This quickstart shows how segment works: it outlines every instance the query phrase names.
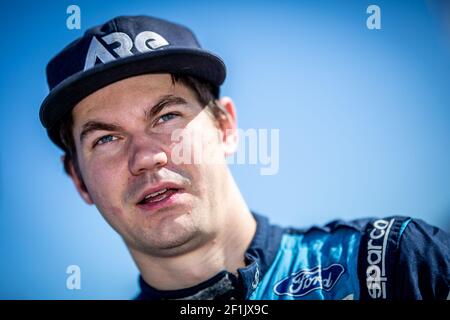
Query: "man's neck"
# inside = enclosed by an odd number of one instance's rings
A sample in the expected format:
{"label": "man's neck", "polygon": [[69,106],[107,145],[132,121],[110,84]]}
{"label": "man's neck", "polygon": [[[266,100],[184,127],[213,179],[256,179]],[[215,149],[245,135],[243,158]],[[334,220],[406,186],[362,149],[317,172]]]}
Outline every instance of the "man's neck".
{"label": "man's neck", "polygon": [[251,242],[256,231],[256,222],[248,208],[237,187],[232,180],[233,190],[227,202],[230,206],[224,207],[226,216],[225,224],[221,230],[213,240],[206,243],[194,250],[178,256],[170,257],[159,257],[149,256],[142,252],[130,249],[132,255],[137,264],[142,276],[146,283],[159,290],[175,290],[194,286],[211,278],[221,271],[226,270],[235,274],[238,269],[245,266],[244,254]]}

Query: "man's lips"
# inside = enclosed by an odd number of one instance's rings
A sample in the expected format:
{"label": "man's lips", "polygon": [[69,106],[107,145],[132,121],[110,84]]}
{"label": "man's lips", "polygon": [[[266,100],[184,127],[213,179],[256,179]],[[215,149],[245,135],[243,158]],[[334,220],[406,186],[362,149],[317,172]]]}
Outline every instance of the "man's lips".
{"label": "man's lips", "polygon": [[141,193],[141,194],[138,198],[137,203],[138,205],[148,203],[154,202],[161,201],[170,196],[174,193],[181,191],[181,186],[177,184],[173,183],[162,183],[147,189]]}
{"label": "man's lips", "polygon": [[150,194],[144,197],[144,199],[138,203],[137,202],[137,207],[145,212],[149,213],[153,213],[165,208],[172,206],[176,204],[181,204],[180,199],[182,195],[182,189],[170,188],[164,188],[159,191]]}

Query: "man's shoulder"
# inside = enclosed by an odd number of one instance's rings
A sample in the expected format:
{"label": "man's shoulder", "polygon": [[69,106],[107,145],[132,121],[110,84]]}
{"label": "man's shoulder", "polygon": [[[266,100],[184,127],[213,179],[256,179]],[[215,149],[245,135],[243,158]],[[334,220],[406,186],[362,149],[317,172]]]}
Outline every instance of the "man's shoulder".
{"label": "man's shoulder", "polygon": [[[274,287],[271,298],[278,298],[282,297],[339,299],[349,296],[362,299],[419,298],[436,297],[442,298],[448,294],[449,238],[447,233],[421,220],[405,216],[390,216],[382,218],[372,217],[347,221],[343,220],[334,220],[322,226],[315,225],[307,228],[284,227],[277,256],[268,272],[265,285]],[[302,279],[326,279],[331,280],[321,284],[323,288],[329,286],[328,290],[308,290],[313,287],[304,287],[295,292],[289,292],[289,286],[283,287],[286,282]],[[427,273],[419,272],[421,267]],[[428,287],[421,286],[427,282]]]}
{"label": "man's shoulder", "polygon": [[381,245],[392,250],[403,250],[423,244],[430,244],[430,241],[443,249],[448,248],[449,244],[449,234],[442,230],[420,219],[416,219],[408,216],[396,215],[395,216],[377,217],[368,217],[351,220],[336,219],[323,225],[315,225],[305,228],[293,226],[283,227],[283,235],[288,236],[299,241],[304,241],[310,239],[320,238],[329,239],[333,241],[346,240],[346,236],[354,235],[359,237],[362,244],[367,246],[373,249],[375,243],[383,242]]}
{"label": "man's shoulder", "polygon": [[390,223],[395,223],[397,227],[398,225],[405,227],[412,221],[418,221],[410,217],[397,215],[399,216],[377,217],[367,217],[350,220],[336,219],[321,225],[317,224],[306,227],[300,227],[293,225],[284,227],[284,233],[292,235],[298,235],[305,236],[319,233],[331,235],[341,231],[354,232],[362,234],[382,225],[387,225]]}
{"label": "man's shoulder", "polygon": [[288,238],[293,242],[322,241],[332,242],[337,245],[348,240],[349,237],[353,237],[361,242],[374,242],[385,241],[384,245],[390,245],[391,248],[400,248],[400,242],[406,236],[406,244],[412,238],[422,236],[427,233],[436,234],[436,228],[419,219],[414,219],[407,216],[396,215],[384,217],[367,217],[350,220],[336,219],[321,225],[317,224],[306,227],[300,227],[295,225],[281,226],[270,223],[266,216],[257,215],[259,224],[263,221],[266,226],[271,226],[264,229],[268,230],[273,229],[285,239]]}

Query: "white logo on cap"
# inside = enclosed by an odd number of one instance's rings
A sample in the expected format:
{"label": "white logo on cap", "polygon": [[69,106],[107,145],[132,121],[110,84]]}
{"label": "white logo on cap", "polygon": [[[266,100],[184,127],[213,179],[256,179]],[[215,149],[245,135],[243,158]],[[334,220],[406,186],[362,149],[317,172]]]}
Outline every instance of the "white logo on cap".
{"label": "white logo on cap", "polygon": [[[141,53],[155,50],[165,46],[169,45],[168,41],[156,32],[150,31],[143,31],[136,36],[134,43],[135,48]],[[116,59],[112,53],[106,48],[102,44],[94,35],[91,40],[85,62],[84,69],[85,70],[92,68],[98,59],[103,63],[107,63]],[[133,41],[127,33],[119,32],[115,32],[104,36],[101,38],[106,44],[110,45],[117,43],[120,45],[112,50],[121,58],[134,55],[131,50],[133,47]]]}

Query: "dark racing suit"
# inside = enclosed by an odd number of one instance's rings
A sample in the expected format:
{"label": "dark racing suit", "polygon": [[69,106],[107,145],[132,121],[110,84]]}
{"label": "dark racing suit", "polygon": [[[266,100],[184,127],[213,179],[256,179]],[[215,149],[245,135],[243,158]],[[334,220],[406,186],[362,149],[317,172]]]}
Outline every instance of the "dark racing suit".
{"label": "dark racing suit", "polygon": [[404,217],[392,217],[381,219],[362,219],[349,222],[334,221],[323,227],[313,227],[306,230],[283,228],[270,224],[267,218],[254,214],[257,224],[257,229],[251,244],[245,254],[247,266],[238,270],[238,276],[224,270],[212,278],[191,288],[171,291],[161,291],[151,287],[140,277],[141,292],[136,298],[140,300],[151,299],[215,299],[219,300],[238,299],[252,300],[313,299],[449,299],[450,265],[450,238],[447,233],[422,221]]}

